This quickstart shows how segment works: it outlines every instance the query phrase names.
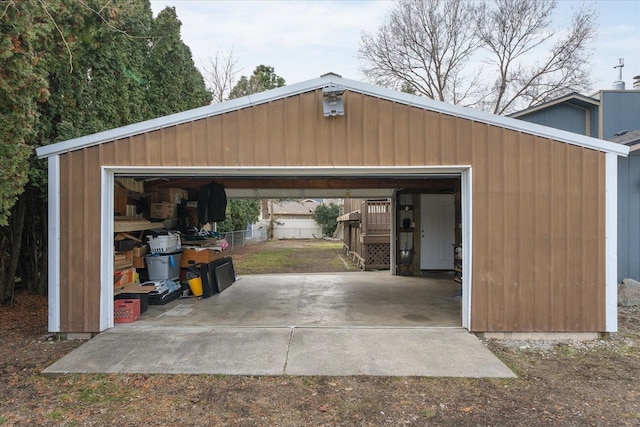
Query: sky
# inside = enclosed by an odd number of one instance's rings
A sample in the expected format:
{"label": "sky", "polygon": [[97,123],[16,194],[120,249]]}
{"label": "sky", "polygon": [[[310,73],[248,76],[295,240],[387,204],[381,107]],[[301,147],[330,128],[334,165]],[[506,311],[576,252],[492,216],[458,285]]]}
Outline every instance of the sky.
{"label": "sky", "polygon": [[[155,15],[167,6],[175,7],[182,26],[181,33],[183,41],[190,47],[195,65],[203,71],[217,51],[227,56],[231,51],[237,60],[238,75],[250,76],[256,66],[262,64],[274,67],[276,74],[284,78],[288,85],[316,78],[328,72],[333,72],[354,80],[366,81],[359,69],[358,49],[362,30],[373,34],[383,22],[392,2],[384,0],[316,1],[290,0],[286,1],[164,0],[150,0]],[[592,68],[593,90],[610,89],[613,81],[618,80],[618,70],[613,70],[619,58],[624,58],[623,79],[628,90],[632,87],[633,77],[640,75],[640,0],[620,0],[588,1],[584,2],[594,7],[598,13],[598,39],[592,47]],[[582,0],[559,0],[554,19],[559,26],[568,20],[573,9],[581,7]]]}

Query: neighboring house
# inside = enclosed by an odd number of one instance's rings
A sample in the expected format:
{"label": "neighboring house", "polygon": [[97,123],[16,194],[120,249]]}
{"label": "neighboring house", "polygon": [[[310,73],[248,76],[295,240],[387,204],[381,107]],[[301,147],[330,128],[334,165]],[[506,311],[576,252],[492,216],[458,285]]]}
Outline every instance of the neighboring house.
{"label": "neighboring house", "polygon": [[313,214],[316,208],[322,202],[312,199],[305,199],[303,200],[287,200],[283,201],[273,200],[262,200],[259,226],[268,229],[273,226],[273,233],[272,237],[278,239],[301,239],[322,238],[322,227],[313,220]]}
{"label": "neighboring house", "polygon": [[[620,157],[618,163],[618,282],[628,277],[640,282],[640,126],[635,130],[622,133],[609,139],[612,141],[630,147],[629,157]],[[640,91],[638,91],[638,103],[636,107],[636,114],[640,117]]]}
{"label": "neighboring house", "polygon": [[512,114],[511,117],[584,135],[616,142],[630,147],[629,157],[618,157],[618,246],[617,254],[618,262],[618,281],[628,278],[640,281],[640,151],[638,151],[640,139],[640,76],[636,76],[632,90],[617,89],[601,90],[590,97],[573,93]]}

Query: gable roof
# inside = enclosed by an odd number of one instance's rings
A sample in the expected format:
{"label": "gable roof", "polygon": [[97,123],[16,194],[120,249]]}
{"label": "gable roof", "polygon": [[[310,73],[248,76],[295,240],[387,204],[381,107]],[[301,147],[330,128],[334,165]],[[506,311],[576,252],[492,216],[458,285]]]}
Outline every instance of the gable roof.
{"label": "gable roof", "polygon": [[509,117],[501,116],[456,105],[450,104],[365,83],[344,78],[334,73],[327,73],[318,78],[224,102],[194,109],[77,138],[37,148],[36,153],[39,158],[45,158],[160,129],[178,125],[238,110],[321,89],[329,85],[343,86],[345,90],[427,110],[475,121],[596,150],[626,156],[630,150],[622,145],[528,122]]}
{"label": "gable roof", "polygon": [[621,132],[608,139],[616,143],[630,147],[630,151],[634,151],[640,149],[640,129],[636,130],[628,131]]}
{"label": "gable roof", "polygon": [[589,109],[600,105],[600,101],[594,98],[582,95],[576,92],[574,92],[555,99],[512,113],[507,116],[517,118],[560,104],[566,104],[585,109]]}

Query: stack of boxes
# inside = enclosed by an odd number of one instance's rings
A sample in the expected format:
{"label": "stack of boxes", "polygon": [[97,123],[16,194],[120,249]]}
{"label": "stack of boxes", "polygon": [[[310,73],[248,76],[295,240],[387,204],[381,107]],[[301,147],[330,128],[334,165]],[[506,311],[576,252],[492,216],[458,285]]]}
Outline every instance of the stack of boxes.
{"label": "stack of boxes", "polygon": [[134,250],[135,240],[125,233],[118,233],[115,238],[114,274],[114,286],[116,291],[120,290],[136,282],[137,277],[135,268],[134,267]]}
{"label": "stack of boxes", "polygon": [[[176,291],[181,287],[179,280],[182,251],[178,250],[180,245],[179,235],[176,240],[177,247],[167,247],[151,251],[149,247],[134,236],[126,233],[117,233],[114,239],[115,256],[114,261],[114,322],[131,322],[137,320],[146,309],[148,304],[164,304],[181,293]],[[177,220],[177,207],[184,200],[189,200],[189,191],[179,188],[160,188],[148,197],[149,207],[149,219],[153,221],[163,220],[165,229],[175,227]],[[127,216],[129,197],[129,191],[125,188],[117,187],[115,202],[115,215],[122,217]],[[136,269],[146,269],[149,282],[144,283],[145,287],[137,286],[140,282]],[[135,311],[138,306],[140,311],[136,313],[129,313],[131,310]],[[138,300],[138,304],[129,302],[133,299]]]}
{"label": "stack of boxes", "polygon": [[175,220],[177,217],[177,206],[184,200],[189,200],[189,194],[187,190],[178,188],[159,188],[157,191],[152,193],[150,197],[149,215],[151,220],[156,220],[161,219],[165,221],[165,227],[170,228],[175,227]]}

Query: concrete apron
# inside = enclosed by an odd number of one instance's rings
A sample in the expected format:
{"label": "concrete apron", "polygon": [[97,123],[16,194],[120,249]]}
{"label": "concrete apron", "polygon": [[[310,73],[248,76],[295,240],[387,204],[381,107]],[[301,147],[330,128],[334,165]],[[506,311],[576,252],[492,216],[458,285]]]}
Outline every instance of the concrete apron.
{"label": "concrete apron", "polygon": [[415,277],[390,276],[388,272],[354,272],[343,274],[284,275],[243,276],[229,289],[208,299],[181,299],[163,306],[151,306],[138,322],[119,325],[98,335],[43,371],[44,375],[53,376],[71,373],[145,373],[251,375],[340,375],[482,377],[516,377],[513,373],[472,334],[461,328],[459,286],[447,276]]}

